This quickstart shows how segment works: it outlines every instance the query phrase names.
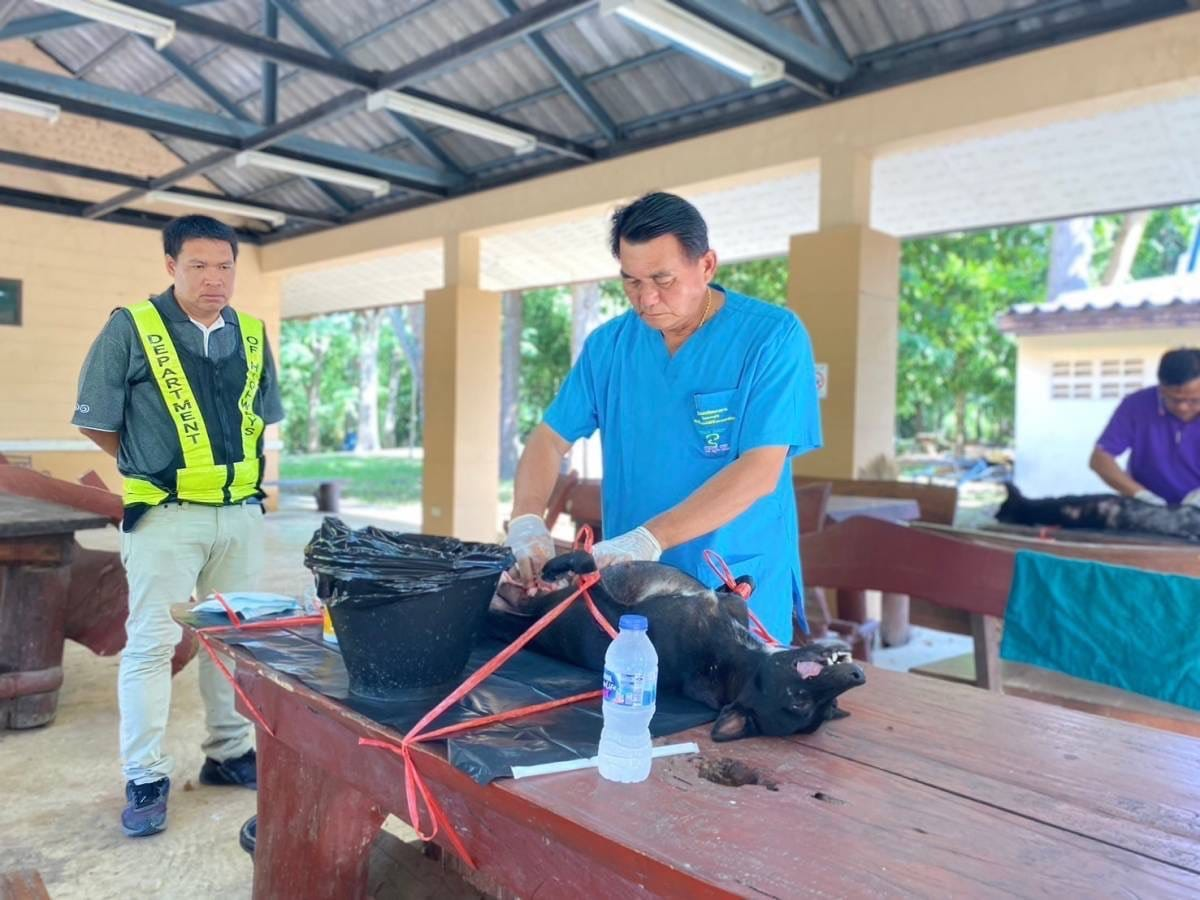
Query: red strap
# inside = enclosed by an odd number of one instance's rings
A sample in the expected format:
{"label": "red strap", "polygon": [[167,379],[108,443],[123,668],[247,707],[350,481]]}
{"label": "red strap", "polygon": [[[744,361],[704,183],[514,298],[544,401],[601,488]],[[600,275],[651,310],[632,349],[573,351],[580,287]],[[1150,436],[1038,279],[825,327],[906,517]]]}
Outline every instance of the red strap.
{"label": "red strap", "polygon": [[[444,831],[450,843],[468,865],[477,868],[473,860],[416,766],[413,749],[417,743],[434,740],[488,725],[537,714],[565,706],[600,697],[602,692],[598,690],[495,714],[427,732],[423,731],[451,706],[485,680],[565,612],[578,597],[583,596],[588,609],[601,627],[614,639],[617,632],[596,607],[588,589],[600,580],[600,573],[594,572],[580,576],[578,589],[543,616],[495,657],[474,673],[417,722],[398,744],[391,741],[360,738],[359,745],[387,750],[401,756],[405,765],[405,791],[410,823],[422,840],[431,841],[440,831]],[[321,623],[323,617],[316,615],[243,623],[221,594],[214,594],[233,624],[196,629],[201,643],[221,673],[231,684],[258,725],[274,737],[274,732],[237,683],[210,643],[209,635],[229,631],[263,630]],[[592,530],[585,525],[576,539],[576,547],[590,552],[592,545]],[[423,803],[432,824],[428,835],[422,830],[418,797]]]}
{"label": "red strap", "polygon": [[[578,589],[543,616],[495,657],[469,677],[412,727],[402,740],[398,749],[394,745],[360,738],[360,744],[366,746],[385,746],[403,757],[405,762],[405,790],[410,824],[422,840],[430,841],[444,829],[450,842],[472,869],[475,864],[437,804],[417,768],[412,751],[414,744],[489,724],[523,717],[598,696],[599,692],[592,692],[530,707],[516,709],[426,733],[425,729],[452,705],[484,681],[566,611],[579,596],[583,595],[593,615],[613,637],[615,632],[591,601],[588,589],[599,580],[599,573],[590,573],[580,577]],[[428,833],[423,830],[417,796],[424,802],[431,824]]]}
{"label": "red strap", "polygon": [[777,646],[781,643],[770,635],[761,621],[750,607],[749,602],[752,590],[749,584],[740,584],[736,582],[730,569],[721,556],[711,549],[705,549],[703,557],[710,567],[730,591],[736,593],[746,601],[748,614],[751,624],[750,631],[769,646]]}
{"label": "red strap", "polygon": [[297,616],[266,620],[249,624],[241,620],[220,592],[214,592],[213,596],[224,609],[232,624],[228,626],[211,626],[195,630],[201,645],[208,654],[219,671],[231,685],[256,723],[274,738],[274,733],[263,717],[261,712],[250,700],[211,644],[209,635],[233,631],[251,631],[275,629],[322,623],[323,619],[321,615]]}

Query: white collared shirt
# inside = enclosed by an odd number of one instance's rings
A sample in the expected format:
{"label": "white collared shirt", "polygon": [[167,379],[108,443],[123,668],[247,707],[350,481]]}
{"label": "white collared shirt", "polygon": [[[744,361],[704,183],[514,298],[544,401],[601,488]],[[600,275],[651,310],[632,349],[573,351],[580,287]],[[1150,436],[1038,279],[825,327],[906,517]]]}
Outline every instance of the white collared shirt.
{"label": "white collared shirt", "polygon": [[209,354],[208,352],[209,346],[209,339],[212,333],[226,325],[223,316],[219,316],[211,326],[206,326],[193,318],[189,317],[189,320],[204,334],[204,354],[206,358]]}

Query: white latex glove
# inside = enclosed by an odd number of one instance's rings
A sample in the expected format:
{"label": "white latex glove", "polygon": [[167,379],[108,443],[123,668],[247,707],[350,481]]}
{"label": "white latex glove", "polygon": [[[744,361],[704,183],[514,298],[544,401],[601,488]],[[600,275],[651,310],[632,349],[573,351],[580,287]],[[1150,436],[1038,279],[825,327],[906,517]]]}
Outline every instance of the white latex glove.
{"label": "white latex glove", "polygon": [[1197,488],[1186,495],[1181,501],[1182,505],[1187,505],[1200,507],[1200,488]]}
{"label": "white latex glove", "polygon": [[652,533],[644,527],[640,527],[612,539],[604,540],[594,545],[592,555],[599,569],[617,563],[636,561],[656,561],[661,557],[662,549],[659,543]]}
{"label": "white latex glove", "polygon": [[1142,489],[1137,492],[1133,498],[1148,504],[1158,506],[1166,506],[1167,504],[1165,500],[1147,489]]}
{"label": "white latex glove", "polygon": [[535,514],[525,514],[512,519],[509,524],[506,544],[513,552],[521,580],[527,584],[540,573],[542,568],[555,554],[554,542],[541,517]]}

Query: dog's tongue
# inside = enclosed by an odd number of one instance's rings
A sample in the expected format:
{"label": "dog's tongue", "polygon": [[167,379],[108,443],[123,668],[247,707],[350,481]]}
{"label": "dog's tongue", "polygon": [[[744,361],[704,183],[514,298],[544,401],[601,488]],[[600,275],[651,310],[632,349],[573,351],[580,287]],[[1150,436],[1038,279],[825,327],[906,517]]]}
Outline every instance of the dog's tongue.
{"label": "dog's tongue", "polygon": [[820,663],[809,661],[796,662],[796,668],[799,674],[805,679],[809,679],[815,677],[821,673],[823,667]]}

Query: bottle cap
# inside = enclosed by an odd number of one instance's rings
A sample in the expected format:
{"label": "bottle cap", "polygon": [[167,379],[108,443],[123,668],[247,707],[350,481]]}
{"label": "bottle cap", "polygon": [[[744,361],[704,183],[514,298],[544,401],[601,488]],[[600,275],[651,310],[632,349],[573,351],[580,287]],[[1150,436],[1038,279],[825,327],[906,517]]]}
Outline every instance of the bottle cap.
{"label": "bottle cap", "polygon": [[620,616],[619,626],[622,631],[646,631],[648,626],[647,620],[645,616],[639,615],[628,614]]}

